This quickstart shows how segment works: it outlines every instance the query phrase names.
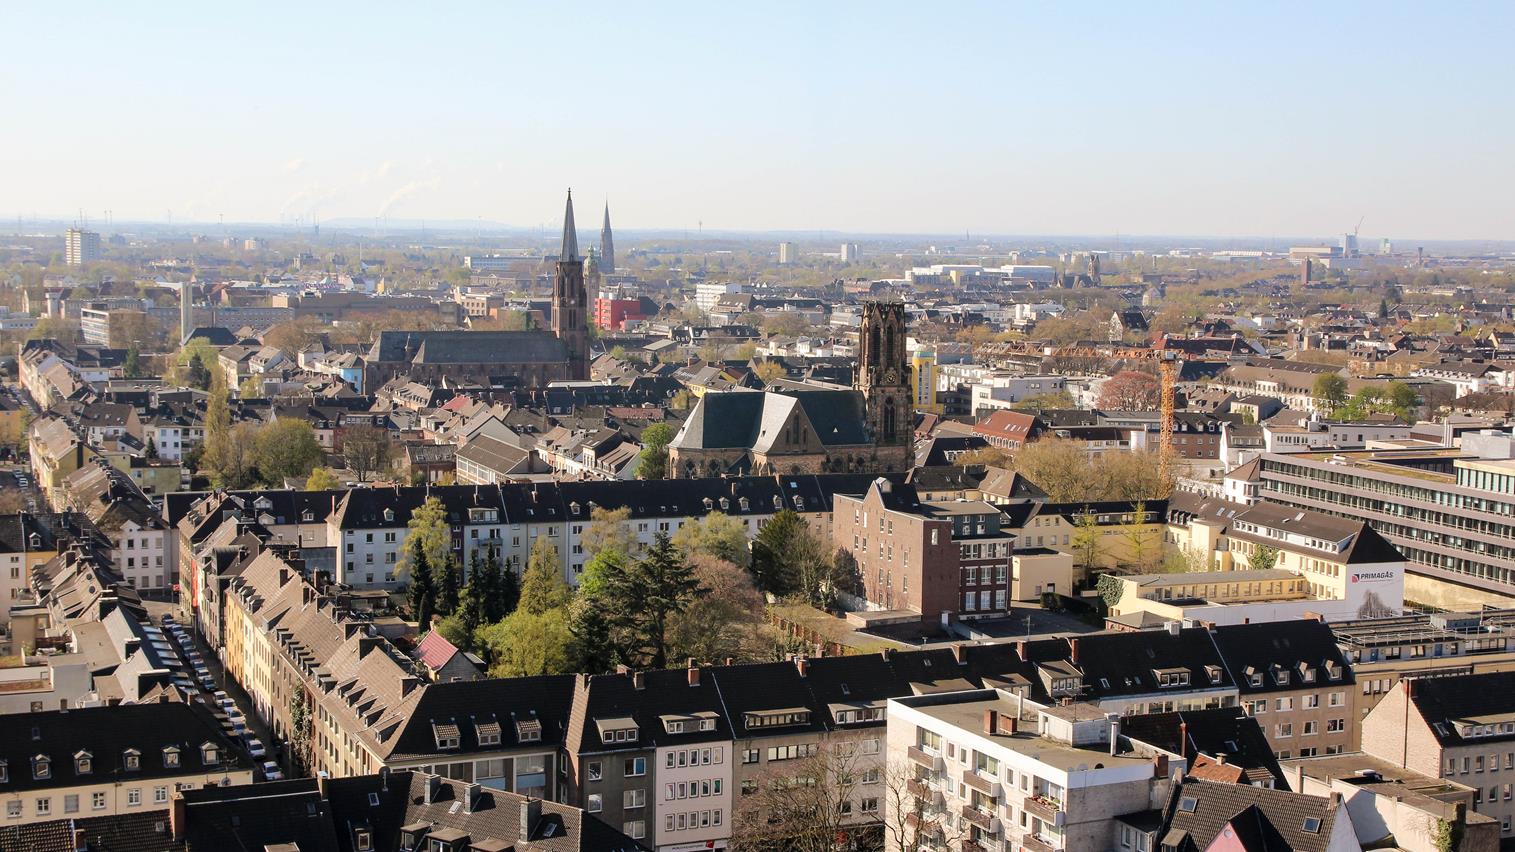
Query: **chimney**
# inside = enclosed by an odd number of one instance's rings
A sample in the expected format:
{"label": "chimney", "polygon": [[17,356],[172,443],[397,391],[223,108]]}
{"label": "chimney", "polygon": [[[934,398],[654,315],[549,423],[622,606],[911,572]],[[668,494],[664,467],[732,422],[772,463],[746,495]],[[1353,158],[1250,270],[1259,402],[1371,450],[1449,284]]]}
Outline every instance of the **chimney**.
{"label": "chimney", "polygon": [[795,663],[798,673],[801,678],[804,678],[808,676],[808,670],[809,660],[803,656],[797,656],[795,659]]}
{"label": "chimney", "polygon": [[998,733],[998,729],[999,715],[997,710],[993,709],[985,709],[983,716],[983,723],[984,733],[991,736]]}
{"label": "chimney", "polygon": [[528,842],[533,838],[537,825],[541,818],[542,800],[535,798],[531,798],[519,803],[519,838],[522,843]]}
{"label": "chimney", "polygon": [[724,660],[724,665],[727,667],[734,665],[734,657],[725,657]]}
{"label": "chimney", "polygon": [[1069,638],[1070,654],[1070,661],[1076,665],[1079,661],[1079,638]]}
{"label": "chimney", "polygon": [[1405,694],[1407,699],[1412,699],[1415,694],[1415,678],[1406,678],[1402,680],[1405,686]]}
{"label": "chimney", "polygon": [[1000,724],[1001,732],[1006,735],[1014,735],[1018,733],[1019,719],[1019,715],[1008,715],[1000,717]]}
{"label": "chimney", "polygon": [[966,665],[966,643],[955,643],[952,647],[953,655],[958,665]]}
{"label": "chimney", "polygon": [[700,683],[701,672],[699,667],[693,658],[690,657],[687,670],[687,682],[690,687],[698,687]]}
{"label": "chimney", "polygon": [[880,650],[881,659],[885,661],[891,660],[893,648],[885,647]]}
{"label": "chimney", "polygon": [[631,673],[632,685],[635,690],[643,690],[645,687],[645,673],[641,671],[635,671]]}
{"label": "chimney", "polygon": [[1168,775],[1168,759],[1167,755],[1160,754],[1153,757],[1154,771],[1155,778],[1166,778]]}
{"label": "chimney", "polygon": [[323,771],[319,771],[316,776],[318,796],[324,801],[327,797],[327,789],[328,777],[327,773]]}
{"label": "chimney", "polygon": [[476,783],[471,783],[464,786],[463,805],[463,813],[472,814],[478,808],[482,794],[482,786]]}
{"label": "chimney", "polygon": [[171,838],[175,841],[181,841],[185,835],[187,815],[186,804],[181,793],[176,791],[172,800],[172,805],[170,813],[170,830]]}
{"label": "chimney", "polygon": [[1220,765],[1225,765],[1227,762],[1227,757],[1226,753],[1222,752],[1218,752],[1215,757],[1216,762]]}
{"label": "chimney", "polygon": [[1119,714],[1109,714],[1109,721],[1110,747],[1109,752],[1111,756],[1117,756],[1119,749],[1119,742],[1121,730],[1121,722]]}
{"label": "chimney", "polygon": [[1340,792],[1334,791],[1329,794],[1328,800],[1330,809],[1333,813],[1337,811],[1342,807],[1343,797]]}
{"label": "chimney", "polygon": [[1027,660],[1027,643],[1024,641],[1018,641],[1015,643],[1018,657],[1023,662]]}
{"label": "chimney", "polygon": [[1179,756],[1187,761],[1187,746],[1188,742],[1187,729],[1187,721],[1180,721],[1179,730]]}
{"label": "chimney", "polygon": [[435,775],[427,775],[425,779],[423,797],[424,803],[429,804],[435,803],[441,786],[441,780],[439,776]]}

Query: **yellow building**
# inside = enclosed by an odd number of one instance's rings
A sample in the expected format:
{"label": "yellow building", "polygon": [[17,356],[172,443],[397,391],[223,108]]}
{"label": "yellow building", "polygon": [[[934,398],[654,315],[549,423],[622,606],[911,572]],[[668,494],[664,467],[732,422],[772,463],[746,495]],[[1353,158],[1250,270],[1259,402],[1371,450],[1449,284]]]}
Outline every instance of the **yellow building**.
{"label": "yellow building", "polygon": [[912,359],[912,382],[913,404],[916,411],[939,414],[943,412],[943,407],[937,400],[937,367],[935,350],[917,349]]}

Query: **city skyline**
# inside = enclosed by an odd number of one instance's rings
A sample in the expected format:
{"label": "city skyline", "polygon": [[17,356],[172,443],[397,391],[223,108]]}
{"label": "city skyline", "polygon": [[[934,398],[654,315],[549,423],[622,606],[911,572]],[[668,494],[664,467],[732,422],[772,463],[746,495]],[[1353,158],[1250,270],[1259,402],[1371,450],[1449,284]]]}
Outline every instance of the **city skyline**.
{"label": "city skyline", "polygon": [[[1515,180],[1515,167],[1498,150],[1513,121],[1498,104],[1515,63],[1495,42],[1512,12],[1494,4],[1438,13],[1409,5],[1337,5],[1302,16],[1186,5],[1157,10],[964,7],[950,18],[924,19],[902,8],[776,6],[753,11],[668,5],[637,15],[462,6],[416,19],[319,7],[245,20],[230,13],[166,6],[127,15],[104,6],[85,19],[37,8],[9,8],[0,15],[12,32],[70,31],[68,51],[42,38],[19,43],[0,89],[30,132],[0,142],[5,162],[27,164],[8,176],[0,215],[154,221],[294,223],[338,219],[475,220],[532,229],[546,223],[564,186],[580,187],[586,203],[610,201],[624,230],[827,231],[842,233],[1118,234],[1240,236],[1343,233],[1364,219],[1365,232],[1400,239],[1507,239],[1508,217],[1483,187]],[[1412,33],[1425,44],[1461,44],[1457,64],[1428,71],[1385,48]],[[101,58],[124,43],[173,44],[173,50],[122,51],[124,89],[114,92]],[[458,43],[469,32],[497,32],[507,51]],[[255,49],[244,60],[224,50],[230,34]],[[359,49],[331,51],[331,34],[348,33]],[[1479,118],[1478,133],[1461,132],[1471,114]]]}

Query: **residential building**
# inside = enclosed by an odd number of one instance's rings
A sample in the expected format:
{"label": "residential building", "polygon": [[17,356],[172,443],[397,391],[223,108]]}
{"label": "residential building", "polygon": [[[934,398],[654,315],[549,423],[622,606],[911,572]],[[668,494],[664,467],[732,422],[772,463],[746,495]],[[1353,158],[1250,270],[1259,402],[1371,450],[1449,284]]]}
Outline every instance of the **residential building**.
{"label": "residential building", "polygon": [[0,727],[0,799],[4,799],[3,825],[132,813],[141,810],[168,810],[171,796],[181,789],[228,783],[251,783],[251,762],[241,747],[229,741],[205,704],[168,700],[150,703],[11,714]]}
{"label": "residential building", "polygon": [[65,235],[65,263],[69,266],[80,266],[98,261],[101,256],[101,242],[100,233],[76,227],[68,229]]}
{"label": "residential building", "polygon": [[1187,778],[1175,788],[1163,812],[1159,830],[1132,848],[1160,848],[1166,852],[1239,852],[1243,850],[1286,849],[1296,852],[1360,852],[1361,848],[1351,816],[1340,794],[1321,797],[1281,790],[1261,789]]}
{"label": "residential building", "polygon": [[1353,671],[1335,641],[1331,629],[1319,620],[1301,620],[1217,626],[1211,634],[1238,690],[1239,702],[1251,717],[1257,720],[1279,759],[1340,754],[1352,748],[1357,690]]}

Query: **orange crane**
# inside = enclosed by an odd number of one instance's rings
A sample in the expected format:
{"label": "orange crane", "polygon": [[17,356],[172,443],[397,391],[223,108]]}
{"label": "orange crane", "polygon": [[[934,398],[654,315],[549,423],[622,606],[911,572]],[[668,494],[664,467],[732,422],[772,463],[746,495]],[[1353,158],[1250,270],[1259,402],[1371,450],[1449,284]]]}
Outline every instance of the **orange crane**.
{"label": "orange crane", "polygon": [[1156,362],[1160,385],[1160,425],[1159,458],[1160,474],[1163,479],[1167,479],[1174,455],[1175,390],[1181,364],[1179,351],[1162,348],[1115,347],[1111,348],[1085,345],[1065,346],[1051,346],[1018,341],[985,345],[980,353],[986,355],[1040,355],[1044,357],[1086,358],[1108,360],[1139,360]]}

